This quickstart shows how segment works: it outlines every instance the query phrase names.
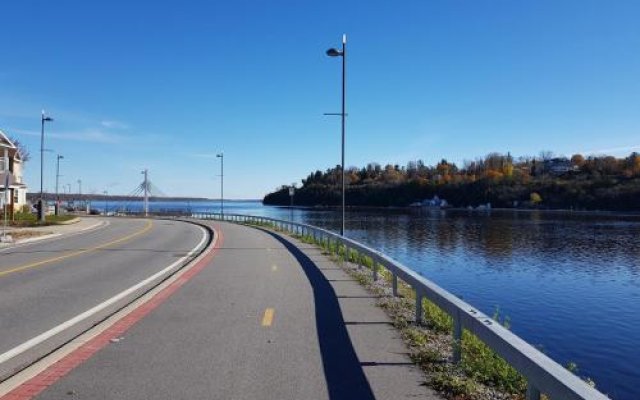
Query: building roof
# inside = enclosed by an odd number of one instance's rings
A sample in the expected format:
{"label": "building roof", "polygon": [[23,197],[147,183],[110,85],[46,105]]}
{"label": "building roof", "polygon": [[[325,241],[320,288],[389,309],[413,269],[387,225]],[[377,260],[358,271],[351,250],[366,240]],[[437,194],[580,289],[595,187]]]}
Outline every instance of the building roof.
{"label": "building roof", "polygon": [[0,147],[3,147],[13,149],[18,149],[15,145],[1,129],[0,132]]}

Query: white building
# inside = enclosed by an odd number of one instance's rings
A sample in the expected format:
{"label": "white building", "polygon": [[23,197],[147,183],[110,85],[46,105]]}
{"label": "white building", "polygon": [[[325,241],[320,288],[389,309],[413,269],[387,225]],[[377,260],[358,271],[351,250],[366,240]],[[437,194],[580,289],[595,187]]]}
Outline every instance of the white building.
{"label": "white building", "polygon": [[[8,204],[10,210],[17,212],[27,203],[26,199],[27,187],[23,182],[23,161],[19,150],[15,144],[10,140],[4,132],[0,130],[0,204]],[[8,193],[5,192],[5,184],[9,182]]]}

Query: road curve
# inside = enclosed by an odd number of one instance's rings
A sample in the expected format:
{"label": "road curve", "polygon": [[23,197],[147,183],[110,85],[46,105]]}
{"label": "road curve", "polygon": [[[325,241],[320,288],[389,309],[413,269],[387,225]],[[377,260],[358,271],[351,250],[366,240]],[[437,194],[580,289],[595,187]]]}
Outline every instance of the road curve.
{"label": "road curve", "polygon": [[[205,240],[207,233],[201,227],[181,221],[113,218],[106,227],[81,234],[31,244],[4,250],[0,255],[0,349],[0,360],[2,355],[31,339],[86,311],[181,259]],[[0,364],[0,374],[6,375],[9,371]],[[24,364],[29,356],[25,354],[18,364]],[[106,312],[96,316],[97,320],[105,316]]]}

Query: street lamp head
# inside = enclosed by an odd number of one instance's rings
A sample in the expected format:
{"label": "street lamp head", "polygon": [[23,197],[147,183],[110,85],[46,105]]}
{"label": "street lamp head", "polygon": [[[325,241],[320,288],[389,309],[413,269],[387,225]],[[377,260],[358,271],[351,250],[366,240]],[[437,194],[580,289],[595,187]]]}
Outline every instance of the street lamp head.
{"label": "street lamp head", "polygon": [[42,120],[45,121],[53,121],[53,118],[46,116],[48,117],[43,117]]}
{"label": "street lamp head", "polygon": [[223,153],[220,153],[215,156],[218,158],[222,158],[223,157]]}
{"label": "street lamp head", "polygon": [[326,53],[328,56],[333,57],[343,56],[343,52],[334,48],[331,48],[327,50]]}

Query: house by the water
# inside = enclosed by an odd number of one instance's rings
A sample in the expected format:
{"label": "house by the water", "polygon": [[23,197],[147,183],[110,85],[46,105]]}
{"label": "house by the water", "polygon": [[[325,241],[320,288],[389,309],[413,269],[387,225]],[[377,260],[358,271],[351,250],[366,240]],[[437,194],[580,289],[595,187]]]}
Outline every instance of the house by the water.
{"label": "house by the water", "polygon": [[22,209],[27,203],[26,199],[27,187],[23,182],[23,161],[19,149],[1,129],[0,132],[0,204],[5,205],[10,213],[16,212]]}

